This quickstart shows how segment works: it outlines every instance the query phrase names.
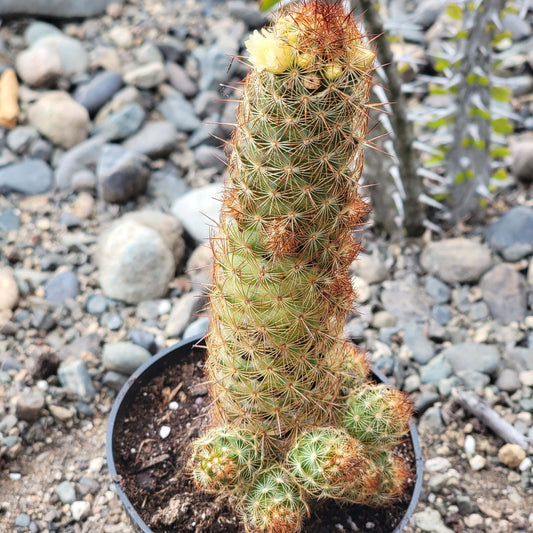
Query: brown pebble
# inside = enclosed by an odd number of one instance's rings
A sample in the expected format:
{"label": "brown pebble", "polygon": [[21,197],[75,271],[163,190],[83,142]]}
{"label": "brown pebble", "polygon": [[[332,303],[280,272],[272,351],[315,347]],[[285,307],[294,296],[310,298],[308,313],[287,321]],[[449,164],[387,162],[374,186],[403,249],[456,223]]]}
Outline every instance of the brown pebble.
{"label": "brown pebble", "polygon": [[499,449],[498,455],[500,462],[511,468],[515,468],[519,466],[521,462],[525,459],[526,453],[521,447],[515,444],[506,444]]}

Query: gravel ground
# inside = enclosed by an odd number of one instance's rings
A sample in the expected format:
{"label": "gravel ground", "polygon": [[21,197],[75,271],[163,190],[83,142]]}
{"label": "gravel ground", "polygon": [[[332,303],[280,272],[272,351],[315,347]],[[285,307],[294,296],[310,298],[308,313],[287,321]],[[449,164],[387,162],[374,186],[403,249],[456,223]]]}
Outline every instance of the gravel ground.
{"label": "gravel ground", "polygon": [[[0,26],[0,73],[12,67],[18,75],[20,112],[17,126],[0,129],[0,496],[0,532],[130,532],[130,527],[113,490],[104,458],[105,427],[114,397],[131,372],[158,350],[205,329],[203,282],[207,283],[211,256],[204,242],[209,233],[206,217],[216,219],[225,166],[219,138],[227,139],[232,128],[213,122],[231,123],[235,105],[229,83],[242,79],[246,67],[228,57],[241,52],[243,38],[265,21],[253,2],[208,0],[100,2],[104,12],[89,18],[59,19],[48,3],[39,0],[29,4],[43,20],[24,16],[24,2],[2,2],[0,15],[20,11]],[[510,447],[452,400],[451,389],[459,388],[481,397],[522,435],[533,442],[533,106],[529,92],[533,84],[531,12],[524,21],[507,21],[513,31],[504,66],[518,117],[511,140],[510,181],[491,201],[476,224],[442,228],[440,235],[428,231],[421,240],[392,243],[377,235],[371,222],[364,232],[365,251],[352,270],[359,293],[358,314],[350,318],[345,333],[368,350],[372,361],[414,400],[426,464],[421,502],[407,532],[533,532],[533,451]],[[432,42],[398,43],[397,54],[414,50],[426,69]],[[441,24],[442,14],[431,12],[428,2],[418,2],[415,12]],[[91,17],[84,3],[71,0],[68,13]]]}

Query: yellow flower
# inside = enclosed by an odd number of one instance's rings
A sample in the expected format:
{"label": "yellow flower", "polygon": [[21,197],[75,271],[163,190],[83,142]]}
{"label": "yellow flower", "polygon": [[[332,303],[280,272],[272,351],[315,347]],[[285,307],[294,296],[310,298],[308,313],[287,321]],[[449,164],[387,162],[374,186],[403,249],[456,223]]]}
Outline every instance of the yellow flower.
{"label": "yellow flower", "polygon": [[292,47],[271,32],[263,29],[261,33],[256,30],[245,43],[246,48],[250,54],[250,61],[255,68],[259,71],[265,70],[274,74],[279,74],[287,70],[292,64],[294,55]]}

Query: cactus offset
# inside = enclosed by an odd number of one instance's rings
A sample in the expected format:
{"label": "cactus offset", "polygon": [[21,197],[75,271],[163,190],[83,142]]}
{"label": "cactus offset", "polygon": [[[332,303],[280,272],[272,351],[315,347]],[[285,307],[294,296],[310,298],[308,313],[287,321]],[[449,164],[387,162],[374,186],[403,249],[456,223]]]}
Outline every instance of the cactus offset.
{"label": "cactus offset", "polygon": [[[358,390],[374,390],[367,381],[368,363],[341,335],[355,299],[348,268],[360,250],[353,237],[353,228],[361,224],[368,210],[358,194],[357,184],[363,166],[363,148],[367,131],[367,107],[374,53],[367,48],[353,18],[344,11],[340,1],[309,0],[281,11],[272,27],[253,34],[246,43],[252,68],[245,81],[234,134],[218,232],[211,241],[215,260],[210,298],[211,318],[206,369],[212,397],[211,429],[193,444],[191,466],[197,485],[207,491],[225,490],[236,499],[247,530],[289,533],[300,531],[311,498],[329,497],[354,502],[380,503],[376,494],[382,486],[386,502],[401,492],[381,470],[401,471],[397,462],[375,459],[388,452],[406,434],[410,411],[402,395],[379,392],[375,412],[384,419],[374,431],[392,433],[363,443],[353,422],[344,415],[358,399]],[[400,421],[388,422],[388,412],[397,404]]]}

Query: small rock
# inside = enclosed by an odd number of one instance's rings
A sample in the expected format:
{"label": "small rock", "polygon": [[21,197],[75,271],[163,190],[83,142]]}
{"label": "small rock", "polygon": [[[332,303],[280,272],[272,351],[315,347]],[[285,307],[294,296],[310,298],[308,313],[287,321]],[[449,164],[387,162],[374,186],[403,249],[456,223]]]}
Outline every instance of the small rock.
{"label": "small rock", "polygon": [[366,281],[361,278],[356,276],[352,276],[351,281],[356,294],[356,301],[359,303],[363,303],[368,302],[371,296],[371,291],[369,286]]}
{"label": "small rock", "polygon": [[475,455],[469,459],[469,463],[472,470],[475,471],[479,471],[485,468],[487,462],[485,458],[479,455]]}
{"label": "small rock", "polygon": [[30,516],[25,513],[21,513],[16,517],[15,522],[15,526],[18,527],[27,528],[30,526],[31,520]]}
{"label": "small rock", "polygon": [[519,446],[515,444],[506,444],[501,447],[498,453],[498,457],[501,463],[502,463],[510,468],[517,468],[526,457],[526,452]]}
{"label": "small rock", "polygon": [[533,252],[533,209],[525,206],[516,206],[509,210],[498,220],[489,226],[486,232],[486,238],[492,248],[498,252],[503,254],[508,250],[519,245],[524,245],[521,257],[515,257],[515,261]]}
{"label": "small rock", "polygon": [[41,134],[60,147],[68,149],[80,143],[87,138],[87,134],[89,122],[89,115],[86,109],[72,99],[68,93],[60,91],[51,91],[40,97],[37,102],[30,107],[28,114],[29,121]]}
{"label": "small rock", "polygon": [[425,334],[424,328],[420,325],[412,322],[411,324],[407,325],[404,332],[404,340],[406,344],[412,352],[413,358],[416,362],[423,365],[426,364],[434,357],[435,353],[434,347]]}
{"label": "small rock", "polygon": [[208,317],[202,317],[189,324],[183,333],[182,338],[185,339],[206,335],[208,331],[209,321]]}
{"label": "small rock", "polygon": [[82,476],[79,481],[77,485],[80,496],[82,497],[88,494],[96,494],[100,489],[100,483],[96,480],[90,477],[86,476]]}
{"label": "small rock", "polygon": [[512,393],[520,388],[520,381],[518,373],[515,370],[506,368],[501,371],[495,383],[498,388],[503,391]]}
{"label": "small rock", "polygon": [[432,317],[438,325],[445,326],[451,321],[452,315],[450,308],[448,306],[440,305],[435,305],[432,310]]}
{"label": "small rock", "polygon": [[121,221],[128,221],[130,220],[156,231],[163,240],[167,247],[172,252],[176,266],[180,265],[185,253],[185,243],[182,237],[183,230],[179,222],[172,216],[157,211],[146,209],[128,213],[122,217]]}
{"label": "small rock", "polygon": [[394,315],[387,311],[378,311],[372,314],[371,326],[376,329],[391,328],[396,326],[397,321]]}
{"label": "small rock", "polygon": [[85,363],[80,359],[72,357],[62,362],[57,370],[58,378],[62,386],[77,394],[82,398],[91,399],[96,395]]}
{"label": "small rock", "polygon": [[448,528],[444,523],[440,513],[435,509],[427,507],[422,511],[418,512],[413,515],[413,519],[414,523],[421,531],[431,533],[454,533],[452,529]]}
{"label": "small rock", "polygon": [[34,21],[29,24],[24,33],[24,39],[26,43],[29,47],[33,46],[38,40],[46,36],[51,35],[62,35],[61,30],[52,24],[40,21]]}
{"label": "small rock", "polygon": [[157,351],[157,347],[154,335],[150,332],[142,329],[135,329],[131,330],[129,335],[131,340],[133,343],[142,347],[151,353],[155,353]]}
{"label": "small rock", "polygon": [[188,132],[193,132],[201,126],[201,123],[197,117],[192,106],[185,98],[180,95],[174,95],[165,99],[159,104],[157,109],[166,120],[175,126],[177,131]]}
{"label": "small rock", "polygon": [[66,422],[73,419],[76,413],[76,411],[74,407],[69,408],[51,404],[48,408],[53,417],[62,422]]}
{"label": "small rock", "polygon": [[415,412],[419,415],[425,412],[429,408],[436,403],[439,399],[439,394],[435,392],[429,391],[423,391],[420,395],[415,402],[414,406],[415,408]]}
{"label": "small rock", "polygon": [[27,159],[23,161],[0,167],[0,194],[17,193],[28,195],[37,195],[45,193],[51,189],[53,182],[53,173],[49,166],[44,161],[37,159]]}
{"label": "small rock", "polygon": [[31,422],[37,420],[40,416],[45,403],[43,395],[39,391],[29,390],[24,392],[17,398],[16,407],[16,415],[19,419],[29,421]]}
{"label": "small rock", "polygon": [[7,146],[14,152],[20,155],[27,151],[33,142],[40,138],[36,129],[30,126],[18,126],[9,132],[6,139]]}
{"label": "small rock", "polygon": [[86,140],[65,153],[62,158],[57,168],[55,173],[57,185],[60,189],[67,189],[71,188],[73,182],[73,178],[79,171],[83,171],[87,172],[87,167],[95,167],[102,148],[107,139],[101,135]]}
{"label": "small rock", "polygon": [[137,303],[144,300],[164,297],[167,292],[170,281],[174,275],[176,267],[172,253],[156,231],[133,221],[126,220],[117,225],[110,231],[101,237],[98,247],[98,264],[102,289],[107,296],[131,303]]}
{"label": "small rock", "polygon": [[170,434],[171,430],[172,429],[168,426],[165,425],[160,428],[159,434],[162,439],[166,439]]}
{"label": "small rock", "polygon": [[130,376],[135,370],[151,357],[151,354],[144,348],[138,345],[126,341],[124,342],[118,342],[104,345],[102,358],[105,369],[113,370]]}
{"label": "small rock", "polygon": [[418,391],[420,388],[421,381],[419,375],[417,374],[411,374],[405,378],[404,384],[402,389],[407,393],[410,394],[410,393]]}
{"label": "small rock", "polygon": [[163,55],[159,49],[153,42],[147,41],[142,44],[142,45],[135,49],[134,53],[138,64],[163,63],[164,58]]}
{"label": "small rock", "polygon": [[124,75],[124,82],[142,89],[150,89],[155,87],[165,81],[167,77],[167,73],[163,64],[159,62],[154,62],[139,66],[128,72]]}
{"label": "small rock", "polygon": [[39,39],[30,50],[34,48],[45,49],[50,53],[54,53],[58,55],[60,60],[62,76],[69,78],[77,74],[84,73],[88,67],[88,56],[82,43],[75,39],[61,33],[59,34],[49,34]]}
{"label": "small rock", "polygon": [[204,242],[208,240],[213,223],[209,220],[219,220],[220,204],[220,199],[222,192],[222,186],[219,184],[212,184],[192,190],[179,198],[175,201],[172,207],[172,214],[179,220],[186,231],[199,243]]}
{"label": "small rock", "polygon": [[120,391],[120,390],[126,382],[128,378],[123,374],[118,372],[112,371],[107,371],[104,375],[102,379],[102,383],[106,386],[116,391]]}
{"label": "small rock", "polygon": [[441,409],[438,405],[436,405],[429,408],[422,416],[420,420],[420,424],[423,429],[431,433],[438,433],[442,432],[443,428],[443,422],[442,418]]}
{"label": "small rock", "polygon": [[149,163],[145,157],[133,151],[128,150],[119,145],[113,144],[104,145],[98,162],[97,171],[99,190],[100,195],[106,202],[113,203],[124,203],[139,196],[145,190],[150,172]]}
{"label": "small rock", "polygon": [[490,374],[494,373],[499,369],[500,360],[498,351],[495,346],[476,343],[468,342],[453,345],[442,351],[441,356],[449,362],[455,374],[457,374],[462,371],[475,371]]}
{"label": "small rock", "polygon": [[71,504],[71,509],[72,517],[75,522],[79,522],[83,520],[89,516],[91,507],[90,503],[86,501],[82,500],[80,501],[76,501]]}
{"label": "small rock", "polygon": [[446,359],[441,355],[436,357],[425,366],[421,367],[420,373],[421,383],[429,383],[438,384],[442,380],[450,376],[452,372],[452,368]]}
{"label": "small rock", "polygon": [[205,303],[200,292],[193,291],[184,295],[174,304],[166,325],[165,332],[168,337],[177,337],[181,335],[193,317]]}
{"label": "small rock", "polygon": [[467,516],[463,519],[465,524],[469,529],[473,530],[483,525],[484,521],[482,516],[476,513],[474,513]]}
{"label": "small rock", "polygon": [[437,278],[432,276],[428,276],[425,282],[425,286],[426,292],[433,301],[438,304],[442,304],[446,303],[450,301],[451,294],[451,290],[448,285],[441,281]]}
{"label": "small rock", "polygon": [[508,357],[518,371],[525,370],[533,370],[533,347],[529,348],[521,347],[515,347],[508,351]]}
{"label": "small rock", "polygon": [[73,299],[80,294],[80,284],[75,274],[71,271],[65,271],[57,274],[50,278],[45,285],[45,297],[46,301],[57,304],[62,304],[69,298]]}
{"label": "small rock", "polygon": [[142,106],[135,102],[127,103],[117,110],[111,113],[94,127],[93,133],[97,135],[101,134],[106,136],[111,141],[120,141],[136,134],[144,121],[146,114]]}
{"label": "small rock", "polygon": [[521,371],[519,374],[519,379],[521,384],[525,386],[532,387],[533,387],[533,370],[524,370],[526,371]]}
{"label": "small rock", "polygon": [[514,176],[519,180],[525,183],[529,183],[533,182],[533,141],[529,140],[525,140],[515,144],[512,148],[512,163],[511,165]]}
{"label": "small rock", "polygon": [[220,171],[225,170],[227,162],[224,152],[218,148],[212,146],[200,145],[194,152],[195,160],[199,167],[204,168],[215,168]]}
{"label": "small rock", "polygon": [[430,473],[441,473],[446,472],[452,467],[450,460],[445,457],[438,456],[433,458],[425,460],[424,470]]}
{"label": "small rock", "polygon": [[195,96],[198,91],[198,88],[195,82],[191,80],[185,69],[175,62],[167,62],[165,66],[170,84],[186,97],[191,98]]}
{"label": "small rock", "polygon": [[467,457],[471,457],[475,454],[476,448],[476,442],[473,436],[469,434],[465,435],[464,448]]}
{"label": "small rock", "polygon": [[109,37],[114,45],[119,48],[130,48],[133,44],[133,36],[129,28],[122,26],[118,25],[114,25],[109,32]]}
{"label": "small rock", "polygon": [[0,268],[0,311],[11,310],[17,306],[19,298],[19,291],[17,281],[16,281],[10,268]]}
{"label": "small rock", "polygon": [[75,487],[73,483],[69,481],[64,481],[56,486],[54,490],[62,503],[65,504],[70,504],[76,501],[76,494]]}
{"label": "small rock", "polygon": [[417,285],[416,280],[410,277],[403,278],[405,279],[384,282],[381,296],[381,300],[386,310],[393,314],[398,320],[402,324],[413,322],[427,321],[429,314],[429,307],[426,296],[423,290]]}
{"label": "small rock", "polygon": [[123,146],[128,149],[145,155],[151,158],[158,158],[167,156],[176,146],[177,138],[177,132],[175,126],[169,122],[165,121],[150,121],[137,133],[126,141]]}
{"label": "small rock", "polygon": [[62,74],[61,61],[58,54],[43,47],[33,47],[18,54],[16,61],[16,71],[26,85],[37,88],[54,86],[57,81]]}
{"label": "small rock", "polygon": [[365,280],[368,284],[380,283],[388,279],[388,271],[384,264],[374,257],[366,254],[360,254],[351,266],[351,270],[357,275]]}
{"label": "small rock", "polygon": [[55,0],[52,2],[49,0],[3,0],[0,3],[0,15],[24,15],[48,17],[61,18],[82,18],[89,17],[103,13],[108,5],[115,0],[92,0],[88,2],[85,0]]}
{"label": "small rock", "polygon": [[485,245],[480,244],[476,241],[463,238],[454,238],[430,243],[423,251],[421,257],[421,263],[428,273],[435,275],[440,279],[449,283],[464,282],[476,282],[485,271],[490,267],[491,263],[490,251]]}
{"label": "small rock", "polygon": [[[9,231],[14,230],[18,230],[20,226],[20,222],[19,217],[16,210],[11,208],[5,209],[0,209],[0,233]],[[11,262],[15,262],[17,261],[12,261],[10,257],[6,253],[6,258]]]}
{"label": "small rock", "polygon": [[86,84],[80,86],[75,90],[74,98],[77,102],[84,106],[91,115],[94,115],[104,104],[108,102],[111,98],[123,85],[122,77],[118,73],[107,71],[99,73],[91,80]]}
{"label": "small rock", "polygon": [[486,273],[481,280],[480,284],[483,294],[483,298],[490,310],[493,317],[500,323],[506,325],[513,321],[523,321],[527,313],[527,297],[526,282],[523,276],[514,268],[508,264],[503,263],[496,266]]}

